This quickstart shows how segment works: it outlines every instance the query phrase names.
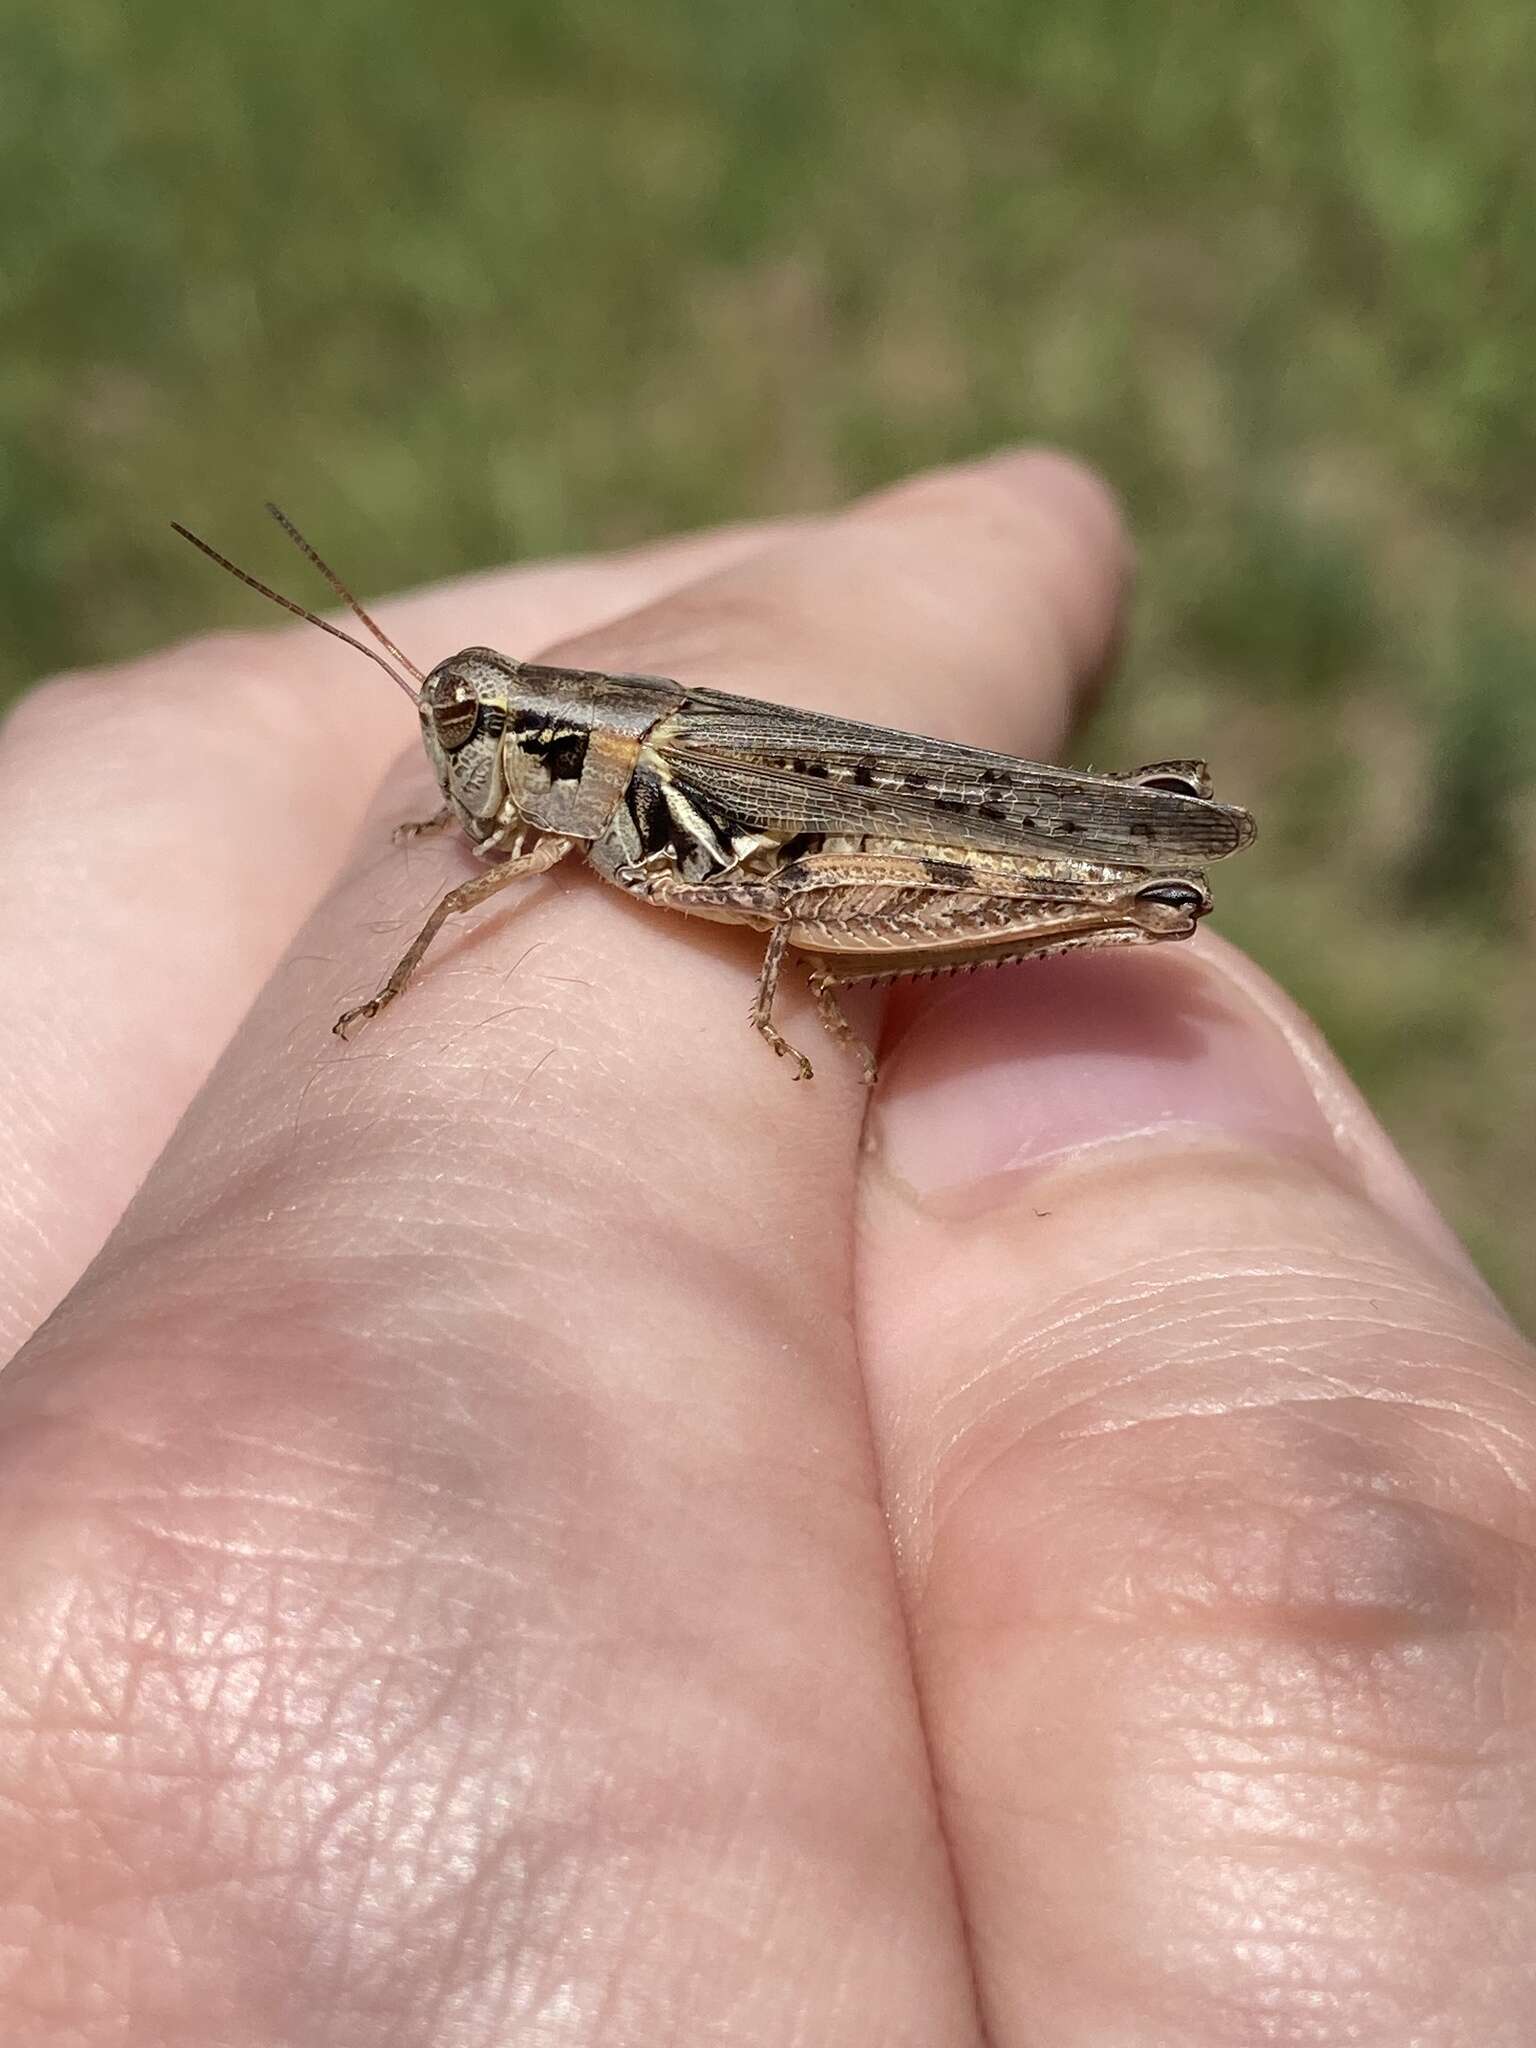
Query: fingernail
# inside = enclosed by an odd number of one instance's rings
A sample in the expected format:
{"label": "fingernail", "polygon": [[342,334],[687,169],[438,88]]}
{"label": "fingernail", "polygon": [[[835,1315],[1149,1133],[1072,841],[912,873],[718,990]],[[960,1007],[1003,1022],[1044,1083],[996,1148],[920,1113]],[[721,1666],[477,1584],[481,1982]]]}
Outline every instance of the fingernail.
{"label": "fingernail", "polygon": [[[1281,1032],[1218,974],[1204,968],[1190,947],[1181,959],[1101,955],[1028,963],[970,977],[920,1006],[887,1062],[871,1138],[888,1169],[921,1196],[979,1187],[1084,1149],[1132,1139],[1239,1138],[1285,1148],[1332,1148],[1333,1132],[1312,1084]],[[1006,1183],[996,1187],[997,1200],[1010,1198]]]}

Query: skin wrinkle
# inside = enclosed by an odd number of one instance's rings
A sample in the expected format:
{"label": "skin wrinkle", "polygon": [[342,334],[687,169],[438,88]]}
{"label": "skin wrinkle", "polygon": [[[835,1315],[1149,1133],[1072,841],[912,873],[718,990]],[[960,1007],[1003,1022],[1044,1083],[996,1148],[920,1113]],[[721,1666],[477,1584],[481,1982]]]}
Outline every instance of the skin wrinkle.
{"label": "skin wrinkle", "polygon": [[[965,1380],[956,1382],[950,1405],[964,1405],[975,1389],[998,1375],[1000,1365],[1020,1363],[1027,1347],[1047,1351],[1047,1361],[1031,1382],[1039,1388],[1068,1373],[1074,1361],[1052,1364],[1048,1352],[1061,1339],[1071,1336],[1096,1358],[1103,1358],[1107,1347],[1092,1341],[1101,1320],[1111,1328],[1125,1328],[1128,1334],[1167,1327],[1167,1298],[1176,1288],[1181,1296],[1202,1286],[1211,1289],[1211,1313],[1222,1318],[1221,1333],[1204,1344],[1182,1339],[1178,1359],[1158,1362],[1158,1371],[1197,1356],[1202,1348],[1215,1347],[1227,1331],[1253,1332],[1259,1349],[1265,1348],[1261,1335],[1273,1327],[1272,1319],[1255,1313],[1252,1325],[1233,1319],[1247,1304],[1232,1301],[1217,1272],[1184,1274],[1176,1254],[1125,1266],[1116,1276],[1117,1288],[1108,1298],[1084,1289],[1080,1303],[1053,1308],[1050,1318],[1036,1324],[1005,1359],[994,1358],[995,1344],[988,1352],[987,1363]],[[1274,1280],[1281,1300],[1294,1300],[1295,1264],[1240,1267],[1234,1278]],[[1132,1371],[1106,1382],[1108,1389],[1139,1384],[1139,1375]],[[1129,1283],[1142,1273],[1150,1275],[1147,1286],[1133,1291]],[[1220,1363],[1224,1365],[1232,1347],[1227,1343]],[[1318,1272],[1319,1283],[1335,1276]]]}
{"label": "skin wrinkle", "polygon": [[[1006,1412],[1021,1405],[1036,1406],[1036,1387],[1015,1388],[998,1393],[991,1403],[975,1411],[968,1425],[959,1427],[946,1439],[946,1463],[965,1466],[965,1446],[971,1438],[996,1433]],[[1369,1391],[1346,1385],[1325,1395],[1289,1396],[1280,1404],[1274,1396],[1264,1403],[1240,1402],[1217,1410],[1219,1419],[1258,1411],[1271,1412],[1303,1400],[1309,1406],[1322,1401],[1369,1400],[1377,1398]],[[1092,1433],[1110,1435],[1144,1429],[1153,1422],[1195,1419],[1189,1409],[1163,1410],[1097,1425]],[[1010,1366],[1037,1355],[1037,1348],[1028,1331],[999,1348],[996,1375],[1001,1382]],[[1029,1426],[1029,1437],[1049,1429],[1053,1442],[1091,1433],[1062,1429],[1062,1415],[1053,1413]],[[1498,1467],[1516,1492],[1530,1499],[1531,1484],[1501,1458]],[[968,1465],[964,1488],[983,1482],[991,1467],[991,1461]],[[1415,1397],[1404,1394],[1380,1405],[1405,1409],[1416,1416],[1421,1410]],[[1091,1350],[1055,1369],[1061,1377],[1069,1377],[1080,1367],[1082,1355],[1093,1355]],[[1176,1356],[1160,1361],[1158,1371],[1176,1373],[1187,1360]],[[1498,1432],[1498,1424],[1480,1416],[1476,1419],[1480,1436]],[[1010,1437],[995,1455],[1007,1458],[1024,1438]],[[944,1512],[953,1509],[963,1497],[963,1490],[944,1495]],[[1103,1398],[1104,1388],[1073,1405],[1086,1406]],[[1514,1444],[1520,1441],[1517,1430],[1502,1431]],[[1231,1350],[1241,1351],[1241,1326]],[[1287,1346],[1287,1355],[1295,1357],[1297,1346]],[[1368,1327],[1367,1334],[1373,1339],[1380,1333]],[[1134,1377],[1121,1384],[1135,1387]],[[942,1489],[935,1483],[935,1498]],[[932,1542],[939,1540],[936,1527]]]}
{"label": "skin wrinkle", "polygon": [[[224,1183],[224,1191],[213,1193],[209,1208],[183,1209],[174,1227],[183,1231],[198,1222],[204,1226],[217,1215],[220,1202],[247,1200],[251,1177],[249,1163],[241,1160],[238,1142],[231,1148],[237,1169],[244,1165],[243,1179],[238,1171],[233,1183]],[[499,1148],[505,1148],[508,1156],[515,1158],[518,1142],[515,1132],[504,1135],[498,1131],[484,1139],[484,1150],[491,1155]],[[422,1144],[431,1146],[436,1136],[435,1118],[429,1115],[419,1120]],[[580,1150],[562,1169],[567,1179],[578,1180],[584,1168]],[[370,1145],[377,1151],[378,1123],[358,1132],[358,1145]],[[678,1178],[668,1170],[658,1170],[654,1184],[658,1192],[670,1189]],[[598,1171],[612,1172],[614,1164],[609,1153],[602,1149],[594,1154]],[[418,1162],[408,1154],[413,1191],[421,1190]],[[387,1163],[371,1165],[368,1172],[370,1180],[383,1180],[387,1174]],[[267,1141],[263,1137],[257,1149],[264,1149]],[[473,1161],[466,1159],[466,1174]],[[286,1162],[279,1172],[287,1172]]]}
{"label": "skin wrinkle", "polygon": [[[1208,1873],[1192,1858],[1181,1870],[1181,1899],[1194,1922],[1177,1963],[1155,1955],[1151,1937],[1127,1943],[1121,1967],[1090,1952],[1078,1956],[1053,1945],[1045,1932],[1043,1959],[1053,1981],[1060,1981],[1068,2006],[1074,1981],[1086,1997],[1086,2010],[1134,2014],[1135,2026],[1159,2029],[1140,2038],[1222,2041],[1253,2038],[1227,2032],[1227,2017],[1265,2015],[1287,2030],[1264,2038],[1326,2042],[1368,2040],[1397,2048],[1409,2008],[1401,1995],[1414,1989],[1402,1961],[1385,1959],[1393,1947],[1391,1930],[1378,1924],[1380,1917],[1361,1913],[1351,1917],[1335,1889],[1328,1890],[1333,1927],[1298,1926],[1285,1935],[1261,1941],[1234,1928],[1231,1901],[1234,1886],[1249,1866],[1207,1858]],[[1297,1919],[1294,1881],[1271,1869],[1265,1894],[1256,1900],[1250,1916],[1255,1922],[1274,1917],[1270,1895],[1277,1891],[1290,1917]],[[1313,2011],[1320,2017],[1320,2031],[1296,2034],[1287,2021]],[[1384,2029],[1364,2036],[1356,2030],[1362,2015]],[[1108,2023],[1095,2026],[1087,2039],[1105,2039]],[[1210,1924],[1201,1927],[1202,1907]]]}
{"label": "skin wrinkle", "polygon": [[[1092,1330],[1101,1321],[1113,1328],[1122,1323],[1129,1330],[1164,1327],[1167,1320],[1167,1298],[1174,1289],[1198,1311],[1200,1288],[1209,1290],[1212,1314],[1224,1318],[1223,1327],[1244,1330],[1249,1326],[1232,1322],[1233,1313],[1249,1306],[1245,1298],[1234,1303],[1224,1274],[1217,1268],[1190,1270],[1176,1252],[1125,1264],[1116,1274],[1113,1294],[1084,1290],[1082,1303],[1058,1306],[1031,1330],[1029,1342],[1042,1348],[1071,1333]],[[1251,1287],[1254,1282],[1272,1283],[1278,1300],[1288,1304],[1295,1300],[1295,1289],[1303,1277],[1338,1299],[1341,1277],[1348,1284],[1348,1260],[1342,1276],[1338,1260],[1306,1272],[1293,1257],[1280,1263],[1255,1251],[1247,1256],[1238,1248],[1231,1277]],[[1429,1290],[1420,1290],[1416,1276],[1409,1276],[1394,1290],[1378,1285],[1375,1306],[1379,1311],[1381,1295],[1394,1291],[1410,1302],[1450,1316],[1452,1307]],[[1015,1359],[994,1363],[989,1353],[988,1363],[969,1380],[957,1383],[953,1399],[961,1402],[1002,1363],[1017,1363]],[[1419,1333],[1422,1326],[1405,1318],[1396,1326],[1374,1317],[1365,1327]],[[1425,1328],[1421,1334],[1463,1341],[1457,1321],[1449,1321],[1443,1329]],[[1256,1336],[1273,1325],[1255,1302],[1252,1328]],[[1180,1360],[1197,1354],[1200,1342],[1181,1339]],[[1510,1363],[1519,1363],[1513,1343],[1509,1344]],[[1047,1372],[1061,1373],[1065,1366],[1047,1366]]]}
{"label": "skin wrinkle", "polygon": [[[1498,1864],[1489,1856],[1427,1857],[1417,1843],[1407,1838],[1398,1850],[1371,1851],[1364,1843],[1338,1840],[1338,1816],[1315,1836],[1298,1833],[1288,1838],[1272,1834],[1246,1839],[1236,1832],[1246,1805],[1237,1794],[1224,1800],[1212,1800],[1213,1817],[1182,1831],[1164,1812],[1145,1837],[1159,1852],[1184,1851],[1191,1861],[1219,1861],[1226,1871],[1242,1868],[1257,1877],[1308,1872],[1317,1869],[1319,1845],[1325,1845],[1328,1871],[1351,1872],[1375,1878],[1395,1876],[1446,1880],[1459,1889],[1470,1886],[1488,1892],[1516,1888],[1536,1867],[1515,1857]],[[1100,1829],[1099,1820],[1057,1815],[1021,1801],[1008,1807],[1008,1819],[1033,1829],[1063,1837],[1074,1834],[1090,1846]],[[1181,1796],[1198,1775],[1193,1772],[1170,1780],[1172,1789]],[[1216,1857],[1210,1843],[1219,1835],[1231,1835]],[[1156,1798],[1160,1782],[1149,1774],[1147,1785]],[[1377,1823],[1373,1815],[1363,1825],[1374,1829]],[[1309,1772],[1303,1781],[1309,1786],[1317,1781]]]}
{"label": "skin wrinkle", "polygon": [[[1173,1407],[1118,1421],[1107,1421],[1082,1430],[1061,1430],[1056,1440],[1064,1444],[1105,1439],[1131,1439],[1172,1421],[1206,1419],[1213,1417],[1239,1417],[1304,1415],[1310,1424],[1327,1423],[1326,1410],[1336,1404],[1343,1408],[1357,1401],[1409,1410],[1417,1420],[1436,1407],[1411,1396],[1371,1390],[1333,1392],[1314,1396],[1290,1395],[1247,1402],[1239,1400],[1220,1407]],[[1503,1537],[1475,1518],[1438,1507],[1433,1511],[1443,1519],[1464,1524],[1490,1541],[1507,1542],[1512,1548],[1523,1549],[1523,1541],[1515,1537]],[[1513,1489],[1530,1494],[1531,1487],[1511,1463],[1500,1467]],[[1341,1445],[1357,1442],[1359,1433],[1343,1420],[1336,1431]],[[1465,1439],[1447,1432],[1445,1443],[1460,1450]],[[1463,1408],[1453,1411],[1465,1419],[1474,1420]],[[1505,1432],[1513,1443],[1520,1443],[1516,1431]]]}
{"label": "skin wrinkle", "polygon": [[[1400,1987],[1383,1971],[1378,1982],[1360,1984],[1361,1970],[1340,1970],[1343,1956],[1379,1954],[1384,1940],[1379,1927],[1344,1923],[1334,1931],[1313,1930],[1281,1940],[1235,1939],[1227,1925],[1213,1927],[1203,1947],[1193,1939],[1187,1968],[1150,1978],[1137,1973],[1144,1959],[1134,1954],[1119,1972],[1092,1956],[1052,1955],[1052,1975],[1081,1985],[1090,2013],[1102,2008],[1135,2013],[1136,2023],[1158,2029],[1141,2037],[1158,2041],[1284,2041],[1291,2048],[1309,2040],[1323,2045],[1343,2040],[1370,2048],[1400,2048],[1407,2010],[1395,1995]],[[1206,1884],[1213,1901],[1226,1891],[1232,1873],[1218,1868]],[[1246,1994],[1227,1989],[1222,1980],[1228,1958],[1236,1963]],[[1320,2028],[1297,2033],[1290,2022],[1318,2014]],[[1191,1909],[1198,1914],[1202,1894],[1191,1884]]]}
{"label": "skin wrinkle", "polygon": [[[1207,1341],[1189,1344],[1176,1359],[1157,1361],[1138,1374],[1134,1368],[1105,1380],[1099,1394],[1120,1393],[1136,1388],[1142,1397],[1142,1413],[1128,1421],[1106,1418],[1073,1432],[1062,1429],[1061,1435],[1112,1435],[1118,1430],[1172,1417],[1208,1413],[1243,1414],[1253,1407],[1299,1406],[1347,1398],[1388,1408],[1401,1407],[1425,1414],[1444,1413],[1475,1422],[1493,1435],[1506,1435],[1514,1442],[1524,1442],[1520,1432],[1478,1413],[1470,1401],[1430,1400],[1421,1393],[1360,1379],[1352,1381],[1323,1366],[1308,1365],[1295,1393],[1272,1392],[1251,1403],[1245,1400],[1240,1386],[1219,1397],[1190,1394],[1166,1410],[1146,1406],[1146,1390],[1156,1380],[1215,1349],[1221,1362],[1233,1348],[1225,1336],[1227,1327],[1246,1333],[1247,1323],[1231,1323]],[[1511,1406],[1520,1399],[1520,1388],[1508,1387]],[[1372,1323],[1366,1326],[1374,1336],[1383,1327]],[[1267,1325],[1254,1324],[1255,1334]]]}
{"label": "skin wrinkle", "polygon": [[[454,1257],[474,1261],[476,1237],[483,1245],[485,1259],[507,1271],[509,1249],[516,1249],[526,1278],[536,1278],[539,1266],[537,1236],[510,1248],[491,1222],[478,1227],[459,1219],[474,1215],[480,1185],[468,1171],[455,1181],[420,1176],[416,1151],[406,1147],[398,1174],[391,1173],[387,1157],[350,1182],[332,1167],[328,1186],[342,1197],[361,1192],[367,1199],[359,1230],[369,1230],[374,1209],[388,1209],[388,1193],[395,1184],[417,1198],[435,1191],[443,1197],[439,1229],[453,1232]],[[271,1194],[287,1184],[284,1168],[274,1161],[268,1186],[247,1171],[245,1180],[209,1194],[207,1205],[193,1212],[198,1232],[192,1235],[189,1218],[179,1215],[155,1233],[138,1234],[121,1247],[113,1263],[126,1277],[146,1252],[192,1272],[209,1259],[221,1259],[248,1222],[275,1217]],[[291,1246],[274,1237],[271,1221],[258,1237],[250,1257],[257,1271],[280,1247],[303,1262],[310,1224],[304,1212],[294,1209],[288,1217],[296,1234]],[[435,1251],[430,1232],[418,1228],[396,1257],[431,1259]],[[637,1263],[644,1264],[648,1232],[660,1239],[667,1228],[678,1229],[677,1221],[663,1217],[639,1230]],[[504,1166],[503,1147],[493,1138],[485,1143],[485,1155]],[[701,1240],[691,1247],[691,1259],[720,1256]],[[346,1204],[327,1196],[327,1216]],[[530,1197],[534,1205],[553,1198],[548,1190]],[[377,1131],[361,1134],[363,1142],[378,1145]],[[327,1258],[324,1271],[330,1273],[334,1252]],[[769,1303],[771,1283],[761,1283]],[[739,1275],[743,1283],[753,1276],[746,1270]],[[180,1249],[190,1238],[191,1250]]]}
{"label": "skin wrinkle", "polygon": [[[544,1278],[534,1241],[526,1265],[509,1272],[504,1257],[498,1264],[506,1291],[496,1302],[500,1348],[519,1351],[519,1376],[542,1376],[568,1396],[590,1386],[593,1365],[602,1361],[588,1339],[556,1341],[558,1326],[540,1312]],[[302,1265],[281,1283],[280,1295],[274,1298],[271,1268],[272,1246],[245,1261],[227,1259],[217,1240],[177,1261],[186,1271],[178,1281],[172,1268],[168,1308],[174,1320],[175,1296],[196,1294],[199,1265],[211,1257],[221,1274],[221,1314],[226,1330],[237,1333],[247,1322],[260,1326],[266,1312],[280,1310],[286,1324],[297,1333],[305,1326],[305,1295]],[[338,1316],[349,1294],[345,1277],[330,1260],[312,1284],[326,1311],[322,1326],[332,1343],[338,1323],[350,1320],[361,1338],[378,1326],[387,1302],[371,1269],[362,1268],[354,1291],[355,1317]],[[749,1337],[757,1321],[777,1345],[787,1336],[810,1372],[825,1333],[806,1327],[797,1338],[785,1331],[771,1282],[746,1272],[740,1276],[741,1330]],[[118,1335],[126,1355],[155,1356],[160,1315],[129,1320],[125,1311]],[[424,1392],[416,1404],[429,1419],[440,1412],[441,1389],[457,1385],[464,1372],[429,1364],[415,1369],[418,1378],[437,1382],[437,1392]],[[398,1262],[394,1279],[403,1297],[415,1293],[415,1275],[410,1260]],[[440,1315],[434,1331],[441,1344],[452,1342],[454,1321]],[[474,1366],[484,1357],[483,1341],[465,1349],[465,1366]],[[652,1264],[643,1244],[636,1247],[636,1268],[645,1273]],[[451,1318],[469,1318],[469,1304],[461,1300],[451,1305]],[[732,1262],[720,1284],[738,1287],[738,1276]],[[395,1405],[403,1398],[390,1382],[379,1383]],[[615,1364],[623,1361],[626,1340],[617,1332]],[[413,1254],[434,1271],[428,1247]],[[239,1284],[243,1264],[250,1271],[251,1285]],[[710,1270],[701,1253],[695,1270]],[[486,1257],[495,1266],[494,1249]]]}
{"label": "skin wrinkle", "polygon": [[[1001,1412],[1022,1404],[1049,1412],[1049,1390],[1052,1378],[1075,1379],[1085,1356],[1101,1361],[1122,1343],[1133,1347],[1147,1329],[1179,1328],[1179,1350],[1158,1356],[1159,1371],[1178,1371],[1190,1361],[1182,1330],[1190,1311],[1185,1291],[1188,1276],[1177,1253],[1162,1260],[1130,1264],[1117,1275],[1111,1289],[1089,1293],[1081,1309],[1059,1308],[1042,1328],[1030,1307],[1018,1311],[1018,1333],[997,1332],[982,1349],[989,1363],[956,1387],[945,1405],[968,1412],[966,1422],[947,1432],[944,1469],[965,1465],[965,1442],[996,1429]],[[1396,1326],[1360,1319],[1354,1315],[1361,1337],[1372,1344]],[[1227,1354],[1251,1349],[1243,1324],[1228,1325]],[[1294,1359],[1299,1339],[1288,1329],[1282,1341],[1269,1324],[1268,1341]],[[1233,1297],[1229,1288],[1215,1304],[1217,1312],[1230,1319]],[[1275,1271],[1275,1280],[1289,1290],[1296,1272],[1288,1265]],[[1075,1406],[1102,1400],[1109,1389],[1097,1384],[1091,1396],[1078,1396]],[[1401,1327],[1418,1341],[1443,1335],[1434,1331],[1422,1332],[1406,1321]],[[1000,1392],[977,1407],[977,1389],[991,1382]],[[934,1479],[934,1499],[953,1505],[943,1480]],[[1475,1359],[1487,1353],[1463,1335],[1459,1342]],[[1349,1300],[1347,1275],[1338,1277],[1336,1267],[1332,1283]],[[1337,1357],[1338,1327],[1330,1326],[1329,1356]],[[1060,1339],[1070,1332],[1076,1339],[1071,1353],[1060,1351]],[[1492,1373],[1508,1369],[1499,1357],[1486,1368]],[[1127,1282],[1139,1283],[1131,1300],[1126,1300]],[[1298,1315],[1293,1328],[1303,1332],[1306,1319]],[[1178,1318],[1170,1315],[1169,1302],[1178,1300]],[[1050,1427],[1059,1429],[1061,1416],[1052,1414]],[[939,1539],[936,1524],[927,1549]],[[970,1473],[967,1485],[983,1474]],[[1214,1287],[1216,1274],[1205,1277]]]}

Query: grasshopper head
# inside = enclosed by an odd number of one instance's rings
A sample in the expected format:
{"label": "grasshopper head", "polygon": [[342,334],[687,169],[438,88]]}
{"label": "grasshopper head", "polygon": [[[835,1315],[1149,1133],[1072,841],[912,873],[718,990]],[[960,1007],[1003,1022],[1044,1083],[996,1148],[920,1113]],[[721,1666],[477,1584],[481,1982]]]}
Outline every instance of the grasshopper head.
{"label": "grasshopper head", "polygon": [[487,650],[469,649],[436,666],[425,679],[419,701],[423,743],[441,789],[472,834],[477,824],[488,829],[500,812],[507,794],[502,762],[502,736],[506,728],[512,665]]}

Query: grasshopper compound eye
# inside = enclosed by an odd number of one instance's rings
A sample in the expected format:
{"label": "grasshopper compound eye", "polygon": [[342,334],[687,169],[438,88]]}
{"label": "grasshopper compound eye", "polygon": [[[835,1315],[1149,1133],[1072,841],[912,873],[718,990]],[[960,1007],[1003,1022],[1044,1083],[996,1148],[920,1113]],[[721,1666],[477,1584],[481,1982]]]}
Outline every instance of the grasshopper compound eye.
{"label": "grasshopper compound eye", "polygon": [[478,701],[466,684],[449,670],[438,670],[428,680],[422,695],[422,711],[437,745],[448,755],[465,746],[475,730],[479,712]]}

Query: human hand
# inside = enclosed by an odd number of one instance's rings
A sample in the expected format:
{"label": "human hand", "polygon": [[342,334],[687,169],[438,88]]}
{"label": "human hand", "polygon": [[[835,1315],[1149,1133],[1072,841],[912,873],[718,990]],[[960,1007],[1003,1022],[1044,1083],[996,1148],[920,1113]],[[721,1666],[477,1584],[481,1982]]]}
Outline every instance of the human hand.
{"label": "human hand", "polygon": [[[219,638],[33,695],[0,739],[0,1068],[7,1104],[0,1238],[0,1508],[6,2043],[403,2048],[694,2043],[1096,2048],[1242,2042],[1512,2044],[1530,2035],[1536,1758],[1528,1618],[1536,1432],[1527,1352],[1315,1034],[1219,941],[997,971],[896,999],[872,1104],[853,1061],[829,1055],[799,1088],[745,1026],[760,940],[648,911],[565,868],[442,938],[408,994],[347,1047],[329,1031],[471,857],[451,838],[391,848],[388,827],[433,805],[409,713],[381,677],[318,634]],[[461,584],[387,607],[389,630],[425,663],[468,641],[657,673],[1037,754],[1053,750],[1115,634],[1125,550],[1101,489],[1056,458],[1022,455],[922,479],[834,518]],[[787,978],[788,1035],[815,1032]]]}

